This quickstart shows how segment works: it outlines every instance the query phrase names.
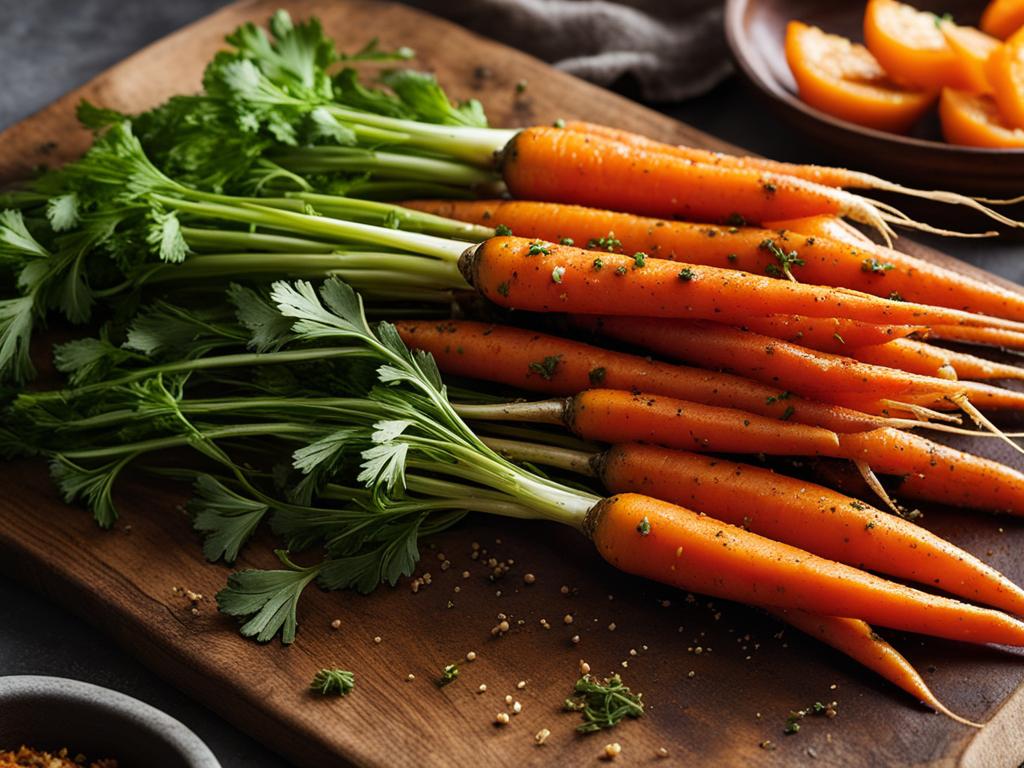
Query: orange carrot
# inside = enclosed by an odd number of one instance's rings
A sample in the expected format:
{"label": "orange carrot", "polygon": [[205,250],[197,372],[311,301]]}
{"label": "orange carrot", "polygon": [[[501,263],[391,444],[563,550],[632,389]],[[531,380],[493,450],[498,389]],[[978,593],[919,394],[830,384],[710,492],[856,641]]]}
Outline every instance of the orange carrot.
{"label": "orange carrot", "polygon": [[[968,274],[962,274],[934,263],[875,243],[842,220],[832,216],[818,216],[800,219],[773,221],[764,225],[773,229],[789,231],[791,238],[799,239],[795,233],[807,237],[824,238],[853,247],[861,259],[861,264],[870,259],[883,266],[883,272],[865,273],[860,283],[849,283],[845,271],[833,282],[880,296],[896,295],[904,300],[953,308],[1017,320],[1024,320],[1024,293]],[[794,246],[805,259],[807,250]],[[816,282],[815,278],[807,277],[807,281]],[[883,265],[893,265],[887,270]]]}
{"label": "orange carrot", "polygon": [[1014,365],[992,361],[984,358],[951,350],[943,350],[960,379],[970,380],[999,379],[1024,379],[1024,368]]}
{"label": "orange carrot", "polygon": [[515,235],[559,242],[567,238],[580,247],[593,241],[596,246],[632,253],[640,251],[654,257],[763,274],[782,275],[778,253],[795,253],[803,263],[788,266],[798,281],[849,288],[881,297],[897,295],[907,300],[1024,321],[1024,294],[962,274],[871,242],[836,217],[824,216],[773,222],[770,228],[716,226],[658,219],[577,206],[527,201],[493,201],[412,200],[403,204],[418,210],[479,225],[509,227]]}
{"label": "orange carrot", "polygon": [[612,447],[593,462],[603,483],[610,493],[640,493],[702,512],[718,520],[743,527],[752,532],[800,548],[826,558],[943,589],[962,598],[988,604],[1021,616],[1024,612],[1024,590],[970,554],[908,520],[878,510],[841,493],[757,467],[650,445],[625,444]]}
{"label": "orange carrot", "polygon": [[968,380],[1003,379],[1024,379],[1024,368],[992,361],[979,357],[934,346],[918,340],[901,338],[882,344],[858,347],[850,351],[849,355],[863,362],[894,368],[905,371],[944,378]]}
{"label": "orange carrot", "polygon": [[588,514],[585,527],[602,556],[618,569],[691,591],[742,602],[857,617],[877,625],[970,642],[1024,645],[1024,624],[1000,612],[925,593],[757,535],[678,506],[636,494],[620,494],[600,501]]}
{"label": "orange carrot", "polygon": [[533,402],[516,402],[504,404],[468,404],[455,406],[462,417],[470,419],[560,424],[582,439],[614,443],[646,441],[689,450],[731,453],[763,453],[771,455],[837,456],[841,450],[837,434],[826,429],[765,417],[731,408],[711,406],[680,399],[608,389],[589,389],[568,398]]}
{"label": "orange carrot", "polygon": [[564,421],[571,431],[582,438],[613,443],[640,440],[693,450],[729,453],[765,453],[773,455],[835,455],[839,444],[836,433],[821,428],[764,417],[730,408],[709,406],[673,398],[605,389],[590,389],[571,398],[565,412]]}
{"label": "orange carrot", "polygon": [[901,496],[956,506],[1008,512],[1017,515],[1024,515],[1024,473],[998,462],[963,452],[916,435],[889,428],[839,435],[842,455],[850,459],[867,461],[876,472],[903,476],[898,492]]}
{"label": "orange carrot", "polygon": [[961,326],[951,326],[939,324],[929,326],[928,337],[940,340],[954,341],[984,346],[988,346],[1011,350],[1024,350],[1024,333],[1005,329]]}
{"label": "orange carrot", "polygon": [[506,308],[596,314],[613,311],[617,314],[740,321],[743,317],[781,313],[821,317],[836,317],[878,324],[965,324],[1024,329],[1024,324],[942,308],[885,300],[848,290],[806,285],[738,271],[691,265],[639,255],[629,256],[593,251],[513,237],[495,237],[466,250],[459,265],[467,281],[489,300]]}
{"label": "orange carrot", "polygon": [[531,127],[519,132],[507,145],[500,160],[502,177],[515,198],[579,204],[646,215],[722,222],[736,214],[751,222],[823,214],[840,215],[870,225],[889,236],[888,222],[910,223],[873,202],[844,191],[788,175],[747,168],[699,163],[667,153],[599,136],[551,127]]}
{"label": "orange carrot", "polygon": [[952,364],[949,353],[945,350],[922,342],[909,339],[895,339],[890,342],[874,345],[861,346],[846,352],[848,356],[864,363],[922,375],[952,380],[959,379],[959,370]]}
{"label": "orange carrot", "polygon": [[430,352],[443,372],[512,386],[549,395],[573,395],[593,387],[638,391],[746,411],[841,432],[861,431],[882,426],[885,419],[783,393],[777,388],[733,375],[670,364],[515,327],[457,320],[441,322],[400,321],[395,324],[406,345]]}
{"label": "orange carrot", "polygon": [[787,342],[713,323],[675,320],[654,322],[644,317],[603,317],[599,319],[581,318],[580,324],[596,327],[606,336],[637,345],[664,356],[720,368],[809,397],[865,410],[886,399],[948,411],[959,407],[950,397],[966,394],[978,408],[1017,409],[1024,407],[1024,394],[973,382],[964,382],[917,375],[871,365],[847,358],[809,350]]}
{"label": "orange carrot", "polygon": [[917,333],[927,333],[927,326],[895,325],[879,325],[837,318],[811,318],[802,316],[776,314],[767,316],[747,318],[740,327],[753,332],[787,341],[816,350],[838,354],[846,354],[848,350],[870,345],[879,345]]}
{"label": "orange carrot", "polygon": [[932,709],[964,724],[976,727],[980,726],[953,713],[940,702],[908,660],[878,635],[866,622],[856,619],[825,616],[795,609],[769,608],[768,612],[805,633],[845,654],[919,700]]}
{"label": "orange carrot", "polygon": [[848,459],[856,463],[862,475],[876,483],[871,489],[886,494],[870,471],[905,477],[901,491],[908,487],[913,497],[961,506],[1024,515],[1024,475],[1013,468],[891,428],[848,433],[840,433],[763,417],[733,409],[701,405],[683,400],[615,390],[591,389],[569,398],[534,402],[456,406],[462,416],[485,421],[511,420],[564,425],[580,438],[615,443],[640,441],[700,452],[766,453],[772,455],[813,455]]}
{"label": "orange carrot", "polygon": [[565,129],[586,136],[599,137],[651,153],[663,153],[682,161],[725,168],[753,171],[792,177],[833,188],[866,189],[894,192],[936,201],[971,207],[1006,225],[1015,226],[1017,222],[992,210],[970,197],[939,190],[920,190],[899,185],[869,174],[835,167],[781,162],[759,157],[741,156],[655,141],[639,134],[581,121],[573,121],[565,124]]}

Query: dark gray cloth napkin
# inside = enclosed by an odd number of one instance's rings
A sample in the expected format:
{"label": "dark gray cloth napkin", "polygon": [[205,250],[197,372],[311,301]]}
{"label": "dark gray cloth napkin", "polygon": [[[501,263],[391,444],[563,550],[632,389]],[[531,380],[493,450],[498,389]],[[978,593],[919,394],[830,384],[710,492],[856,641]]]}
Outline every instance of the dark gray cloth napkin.
{"label": "dark gray cloth napkin", "polygon": [[661,102],[681,100],[708,91],[731,71],[722,26],[722,3],[711,0],[501,0],[405,0],[409,3],[541,58],[563,70],[603,86],[611,86],[628,77],[635,81],[642,99]]}

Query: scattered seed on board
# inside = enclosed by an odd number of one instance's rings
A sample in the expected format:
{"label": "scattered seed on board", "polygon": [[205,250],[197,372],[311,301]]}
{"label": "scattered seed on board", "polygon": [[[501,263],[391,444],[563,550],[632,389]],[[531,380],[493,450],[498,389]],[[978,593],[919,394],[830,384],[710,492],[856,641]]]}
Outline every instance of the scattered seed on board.
{"label": "scattered seed on board", "polygon": [[341,620],[336,618],[330,623],[331,628],[335,630],[340,629],[341,625]]}
{"label": "scattered seed on board", "polygon": [[475,661],[477,657],[477,654],[473,651],[471,651],[466,654],[466,660],[470,662]]}
{"label": "scattered seed on board", "polygon": [[656,752],[656,757],[663,759],[669,757],[669,750],[664,747],[660,747]]}
{"label": "scattered seed on board", "polygon": [[609,760],[614,760],[622,751],[622,746],[617,742],[607,744],[604,748],[604,757]]}
{"label": "scattered seed on board", "polygon": [[411,682],[415,680],[415,675],[411,673],[409,673],[406,678],[406,682]]}
{"label": "scattered seed on board", "polygon": [[574,619],[572,615],[570,614],[566,614],[563,618],[563,622],[567,625],[569,625],[573,623]]}
{"label": "scattered seed on board", "polygon": [[608,626],[608,630],[611,631],[615,631],[616,629],[616,624],[615,622],[611,622]]}
{"label": "scattered seed on board", "polygon": [[382,641],[382,637],[380,636],[375,636],[372,641],[376,644],[380,644]]}
{"label": "scattered seed on board", "polygon": [[573,636],[572,636],[571,640],[572,644],[577,645],[581,642],[581,638],[578,634]]}
{"label": "scattered seed on board", "polygon": [[513,714],[520,714],[522,710],[522,705],[519,701],[515,701],[512,705],[512,710]]}
{"label": "scattered seed on board", "polygon": [[526,584],[534,584],[536,580],[536,576],[532,573],[528,573],[524,575],[523,579]]}
{"label": "scattered seed on board", "polygon": [[560,588],[560,593],[563,595],[568,595],[570,591],[569,587],[563,584]]}
{"label": "scattered seed on board", "polygon": [[501,726],[507,725],[510,721],[510,715],[506,712],[499,712],[495,717],[495,721],[496,725]]}
{"label": "scattered seed on board", "polygon": [[537,745],[539,746],[543,745],[552,732],[548,729],[544,728],[537,732],[534,738]]}
{"label": "scattered seed on board", "polygon": [[477,691],[479,692],[477,693],[482,693],[486,692],[487,688],[486,684],[481,683],[478,687]]}
{"label": "scattered seed on board", "polygon": [[586,675],[590,673],[591,669],[590,665],[585,661],[581,659],[579,663],[579,670],[581,675]]}

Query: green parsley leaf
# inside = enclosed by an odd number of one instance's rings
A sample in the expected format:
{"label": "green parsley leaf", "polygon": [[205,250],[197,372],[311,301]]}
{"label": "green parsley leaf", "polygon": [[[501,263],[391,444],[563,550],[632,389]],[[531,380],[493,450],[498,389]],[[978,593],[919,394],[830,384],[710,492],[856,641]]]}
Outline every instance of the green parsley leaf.
{"label": "green parsley leaf", "polygon": [[193,514],[193,527],[204,534],[203,552],[206,558],[212,562],[222,559],[229,563],[235,561],[242,546],[251,537],[269,510],[268,505],[241,495],[231,490],[211,475],[201,474],[196,477],[194,485],[195,495],[187,504],[187,510]]}
{"label": "green parsley leaf", "polygon": [[294,641],[297,628],[297,605],[303,591],[320,573],[321,565],[304,568],[294,564],[282,549],[275,552],[285,568],[276,570],[245,570],[230,574],[226,587],[217,593],[216,598],[220,610],[225,614],[246,619],[240,630],[244,637],[253,637],[259,642],[267,642],[280,632],[282,643],[289,644]]}

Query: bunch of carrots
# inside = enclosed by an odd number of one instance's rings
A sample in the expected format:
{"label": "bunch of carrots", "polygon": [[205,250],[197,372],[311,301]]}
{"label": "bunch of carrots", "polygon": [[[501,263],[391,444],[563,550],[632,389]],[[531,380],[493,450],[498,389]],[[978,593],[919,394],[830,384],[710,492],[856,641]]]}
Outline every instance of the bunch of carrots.
{"label": "bunch of carrots", "polygon": [[[373,111],[378,101],[363,96],[357,105],[337,91],[316,107],[352,130],[368,132],[374,145],[407,149],[415,162],[461,163],[501,185],[501,199],[459,199],[480,189],[448,176],[436,185],[456,198],[409,199],[400,205],[336,195],[337,179],[323,170],[335,147],[314,143],[294,151],[276,133],[253,157],[273,165],[276,184],[243,196],[223,180],[208,188],[164,176],[166,166],[126,128],[107,123],[91,157],[9,200],[33,225],[6,237],[7,252],[59,255],[64,240],[46,237],[42,210],[62,212],[72,195],[83,210],[58,219],[64,231],[86,225],[111,198],[160,222],[159,236],[135,237],[143,265],[97,295],[169,298],[201,277],[204,287],[247,283],[230,288],[238,323],[228,317],[186,323],[187,313],[162,304],[158,316],[182,323],[177,341],[190,350],[175,357],[173,345],[139,341],[160,335],[140,320],[130,327],[123,345],[115,331],[57,360],[74,378],[70,387],[15,400],[14,414],[35,420],[35,450],[53,459],[68,498],[96,498],[98,484],[68,483],[98,456],[115,468],[102,478],[104,491],[132,458],[163,447],[193,446],[234,473],[230,494],[253,494],[252,510],[277,507],[256,478],[228,458],[220,438],[258,440],[262,450],[312,431],[318,441],[295,452],[296,468],[331,453],[327,424],[371,442],[359,478],[369,495],[341,485],[316,487],[318,508],[292,501],[281,506],[292,526],[342,498],[384,516],[415,500],[440,508],[540,518],[573,524],[618,569],[693,591],[763,608],[847,654],[925,703],[951,716],[900,653],[881,640],[867,623],[969,642],[1024,646],[1024,590],[986,564],[917,524],[901,500],[934,501],[982,511],[1024,513],[1024,473],[1004,463],[963,452],[920,434],[929,431],[986,436],[1016,445],[989,417],[1024,410],[1024,393],[997,385],[1023,376],[1021,367],[985,357],[985,348],[1024,351],[1024,293],[961,274],[891,248],[891,225],[931,228],[847,189],[900,191],[946,203],[970,205],[1006,225],[1017,224],[979,202],[943,192],[908,190],[884,180],[837,168],[794,165],[667,144],[581,121],[506,131]],[[40,427],[39,409],[73,409],[89,398],[88,411],[46,410],[65,429],[106,441],[111,424],[139,429],[142,418],[122,407],[104,406],[102,393],[142,389],[146,378],[209,375],[196,398],[187,378],[176,389],[158,383],[161,420],[152,429],[171,430],[167,408],[189,431],[171,438],[63,452]],[[369,356],[380,364],[381,382],[410,389],[406,402],[375,388],[361,401],[311,395],[295,382],[291,397],[252,377],[228,374],[235,369],[294,368],[297,378],[313,360],[342,367]],[[755,455],[850,462],[878,500],[855,497],[742,460]],[[268,80],[258,92],[240,88],[231,98],[257,99],[265,111],[271,84],[289,95],[287,110],[297,109],[295,75],[258,57],[278,50],[291,31],[278,20],[278,38],[243,58]],[[431,374],[498,385],[509,401],[461,402]],[[398,151],[385,176],[390,191],[423,187]],[[577,475],[605,498],[530,473],[530,463]],[[193,415],[245,410],[252,423],[230,427],[196,422]],[[367,296],[370,309],[394,322],[372,327],[339,276]],[[310,414],[293,423],[260,422],[260,413],[279,406]],[[237,616],[257,612],[238,598],[240,573],[220,605]],[[874,226],[888,239],[875,243],[842,219]],[[317,575],[312,569],[285,570],[304,586]],[[963,601],[906,586],[904,580],[940,590]],[[977,355],[932,342],[977,346]],[[268,640],[266,621],[246,626]],[[325,281],[320,294],[300,277]],[[98,283],[112,267],[86,274]],[[376,580],[395,580],[383,566]]]}

